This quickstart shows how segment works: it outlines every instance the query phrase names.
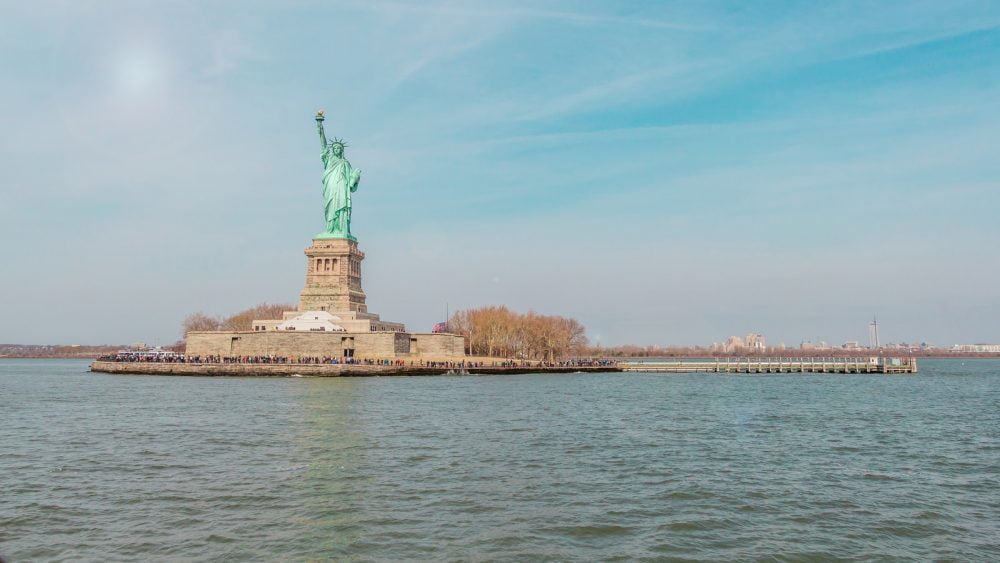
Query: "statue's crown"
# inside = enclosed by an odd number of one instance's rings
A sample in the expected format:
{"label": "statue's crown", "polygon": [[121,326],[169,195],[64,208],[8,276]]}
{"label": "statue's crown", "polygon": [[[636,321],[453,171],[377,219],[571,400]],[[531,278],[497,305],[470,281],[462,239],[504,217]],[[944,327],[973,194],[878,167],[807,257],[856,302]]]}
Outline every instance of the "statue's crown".
{"label": "statue's crown", "polygon": [[346,147],[348,146],[344,140],[335,137],[334,139],[329,141],[329,145],[331,146],[338,145],[342,147]]}

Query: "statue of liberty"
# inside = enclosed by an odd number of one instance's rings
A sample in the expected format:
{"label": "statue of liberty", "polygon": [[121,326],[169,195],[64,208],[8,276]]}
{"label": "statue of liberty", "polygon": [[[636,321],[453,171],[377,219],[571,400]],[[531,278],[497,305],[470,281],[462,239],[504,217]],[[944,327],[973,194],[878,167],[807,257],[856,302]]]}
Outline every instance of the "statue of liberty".
{"label": "statue of liberty", "polygon": [[314,237],[318,239],[329,238],[344,238],[355,240],[350,231],[352,195],[357,189],[360,178],[360,170],[354,169],[344,156],[345,143],[341,139],[327,140],[323,125],[324,111],[320,110],[315,117],[322,146],[321,158],[324,165],[323,184],[324,210],[326,230]]}

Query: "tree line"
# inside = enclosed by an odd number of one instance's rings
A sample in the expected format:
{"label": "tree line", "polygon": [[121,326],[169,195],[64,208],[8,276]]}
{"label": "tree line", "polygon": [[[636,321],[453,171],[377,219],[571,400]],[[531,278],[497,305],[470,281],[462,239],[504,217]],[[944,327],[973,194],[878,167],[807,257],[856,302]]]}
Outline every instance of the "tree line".
{"label": "tree line", "polygon": [[197,312],[186,317],[182,324],[182,338],[185,338],[187,333],[191,331],[247,331],[252,330],[252,321],[256,319],[281,319],[284,311],[296,310],[294,305],[262,303],[226,317],[208,315],[203,312]]}
{"label": "tree line", "polygon": [[488,306],[456,312],[448,321],[448,331],[465,337],[467,351],[470,355],[481,356],[553,361],[564,357],[586,353],[587,341],[583,325],[574,319],[557,316],[542,315],[532,311],[523,314],[511,311],[506,306]]}

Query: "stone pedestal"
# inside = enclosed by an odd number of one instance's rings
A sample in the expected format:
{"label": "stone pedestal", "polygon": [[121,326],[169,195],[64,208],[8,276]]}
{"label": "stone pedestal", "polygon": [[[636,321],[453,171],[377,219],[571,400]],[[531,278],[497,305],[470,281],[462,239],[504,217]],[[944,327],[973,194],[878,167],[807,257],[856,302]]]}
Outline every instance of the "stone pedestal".
{"label": "stone pedestal", "polygon": [[[187,334],[186,353],[195,356],[241,356],[272,355],[292,358],[309,357],[350,357],[383,360],[392,358],[436,360],[464,358],[464,338],[458,335],[438,333],[410,333],[402,323],[381,320],[379,315],[368,312],[365,294],[361,286],[361,263],[365,256],[359,249],[356,241],[344,238],[316,238],[305,251],[307,262],[306,284],[300,295],[298,310],[284,312],[281,319],[253,319],[251,330],[233,331],[192,331]],[[324,310],[328,315],[316,314]]]}
{"label": "stone pedestal", "polygon": [[299,311],[344,311],[367,312],[366,297],[361,285],[361,262],[365,256],[359,249],[356,241],[348,239],[314,239],[312,245],[304,250],[308,261],[305,287],[300,294]]}

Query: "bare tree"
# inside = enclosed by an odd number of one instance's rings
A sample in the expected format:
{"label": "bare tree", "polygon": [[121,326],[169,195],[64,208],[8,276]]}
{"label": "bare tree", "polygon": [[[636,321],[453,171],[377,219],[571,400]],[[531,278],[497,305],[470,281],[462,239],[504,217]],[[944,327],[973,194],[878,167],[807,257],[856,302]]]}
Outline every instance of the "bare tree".
{"label": "bare tree", "polygon": [[252,329],[252,321],[259,319],[272,320],[281,318],[284,311],[294,310],[293,305],[283,304],[276,304],[262,303],[239,312],[227,318],[222,321],[220,330],[239,331],[248,331]]}
{"label": "bare tree", "polygon": [[571,353],[585,353],[587,342],[584,326],[576,320],[562,317],[541,315],[533,311],[523,314],[516,313],[503,306],[490,306],[456,312],[449,321],[449,329],[466,337],[468,352],[472,355],[481,355],[519,359],[530,359],[554,361]]}
{"label": "bare tree", "polygon": [[188,316],[182,323],[182,338],[184,338],[188,332],[197,331],[213,331],[220,330],[221,322],[218,318],[209,316],[202,312],[197,312]]}
{"label": "bare tree", "polygon": [[260,319],[272,320],[281,318],[284,311],[293,310],[294,306],[286,304],[276,304],[262,303],[244,310],[225,318],[213,317],[202,312],[198,312],[190,315],[182,322],[182,338],[186,338],[187,333],[193,331],[248,331],[252,329],[252,321]]}

